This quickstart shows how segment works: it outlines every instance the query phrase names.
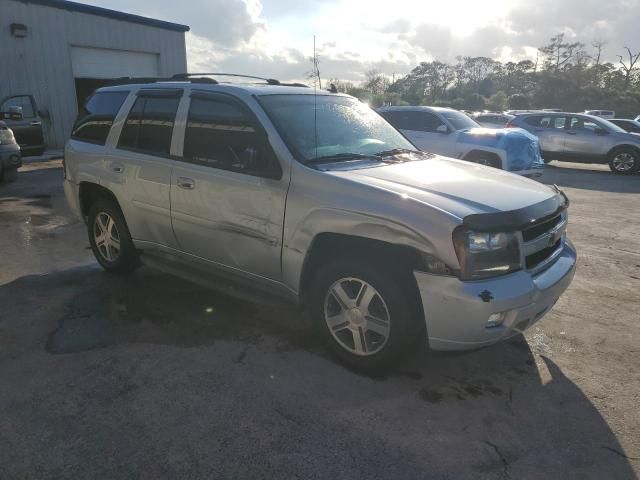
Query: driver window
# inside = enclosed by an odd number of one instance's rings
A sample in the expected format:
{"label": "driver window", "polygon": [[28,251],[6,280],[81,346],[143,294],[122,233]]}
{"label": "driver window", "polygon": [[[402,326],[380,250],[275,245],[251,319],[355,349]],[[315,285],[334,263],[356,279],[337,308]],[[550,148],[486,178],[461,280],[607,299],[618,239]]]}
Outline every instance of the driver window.
{"label": "driver window", "polygon": [[432,133],[436,133],[438,127],[446,125],[438,116],[428,112],[409,112],[408,124],[409,123],[408,129],[411,130]]}
{"label": "driver window", "polygon": [[20,96],[16,96],[6,99],[0,107],[0,111],[5,112],[9,112],[12,107],[17,107],[21,109],[24,118],[34,118],[35,114],[32,102],[30,97],[25,95]]}
{"label": "driver window", "polygon": [[587,120],[577,117],[572,117],[571,120],[570,130],[585,130],[590,132],[594,132],[595,130],[599,128],[598,125],[591,121]]}

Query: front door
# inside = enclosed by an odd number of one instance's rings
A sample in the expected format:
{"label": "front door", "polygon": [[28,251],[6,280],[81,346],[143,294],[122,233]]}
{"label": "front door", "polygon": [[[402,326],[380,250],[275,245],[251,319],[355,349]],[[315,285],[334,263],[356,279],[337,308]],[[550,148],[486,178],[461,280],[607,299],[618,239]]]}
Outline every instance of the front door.
{"label": "front door", "polygon": [[[31,95],[16,95],[3,99],[0,105],[0,112],[5,114],[4,122],[13,130],[16,140],[24,154],[37,153],[44,149],[44,140],[43,135],[42,122],[37,110],[35,101]],[[6,114],[10,113],[21,113],[23,119],[19,120],[10,119]]]}
{"label": "front door", "polygon": [[417,146],[424,151],[455,158],[456,137],[450,130],[442,119],[433,113],[421,111],[409,111],[401,113],[407,117],[403,119],[403,125],[402,132]]}
{"label": "front door", "polygon": [[605,134],[599,134],[600,126],[593,121],[583,117],[571,117],[566,134],[565,151],[568,155],[580,157],[605,156],[609,149],[609,144]]}
{"label": "front door", "polygon": [[191,99],[185,129],[182,161],[177,162],[172,174],[171,197],[171,209],[173,226],[181,251],[229,268],[274,280],[281,280],[280,260],[286,195],[288,184],[260,126],[246,105],[226,95],[193,92]]}

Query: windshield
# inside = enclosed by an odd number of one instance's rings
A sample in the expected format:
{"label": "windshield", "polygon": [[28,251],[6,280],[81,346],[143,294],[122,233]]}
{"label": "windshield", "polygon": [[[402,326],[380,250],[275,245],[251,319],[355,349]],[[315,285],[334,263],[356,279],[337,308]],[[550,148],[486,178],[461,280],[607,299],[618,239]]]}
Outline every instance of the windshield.
{"label": "windshield", "polygon": [[271,119],[294,156],[302,163],[308,163],[314,159],[344,155],[346,160],[351,156],[374,155],[397,149],[418,150],[379,115],[366,105],[352,98],[333,95],[288,95],[266,95],[260,97],[260,102]]}
{"label": "windshield", "polygon": [[443,110],[438,113],[442,116],[448,120],[455,130],[459,130],[482,127],[479,124],[465,114],[454,110]]}

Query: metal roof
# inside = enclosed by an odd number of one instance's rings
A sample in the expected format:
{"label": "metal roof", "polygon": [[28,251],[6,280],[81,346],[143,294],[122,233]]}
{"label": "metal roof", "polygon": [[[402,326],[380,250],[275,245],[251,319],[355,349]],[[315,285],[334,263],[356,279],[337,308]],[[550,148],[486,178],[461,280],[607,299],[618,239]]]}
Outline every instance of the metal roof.
{"label": "metal roof", "polygon": [[130,14],[118,11],[75,2],[64,0],[17,0],[23,3],[39,5],[66,10],[68,11],[84,13],[123,21],[156,27],[169,30],[181,32],[186,32],[190,30],[189,26],[169,22],[142,16]]}

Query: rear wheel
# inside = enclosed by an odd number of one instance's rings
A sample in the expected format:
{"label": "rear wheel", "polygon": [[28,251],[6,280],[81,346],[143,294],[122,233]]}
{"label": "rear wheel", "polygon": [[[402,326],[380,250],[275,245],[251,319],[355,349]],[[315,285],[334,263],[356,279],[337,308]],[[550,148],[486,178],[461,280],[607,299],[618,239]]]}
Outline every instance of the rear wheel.
{"label": "rear wheel", "polygon": [[420,311],[415,283],[408,273],[395,266],[369,259],[339,258],[321,268],[312,287],[309,307],[315,326],[322,336],[328,348],[340,361],[358,370],[373,371],[386,370],[399,362],[415,349],[419,331],[423,332],[420,321]]}
{"label": "rear wheel", "polygon": [[630,174],[638,172],[640,169],[640,155],[637,150],[630,148],[622,148],[612,152],[609,158],[609,165],[612,172],[622,174]]}
{"label": "rear wheel", "polygon": [[502,169],[503,167],[501,159],[497,155],[487,152],[474,152],[465,157],[465,160],[475,163],[495,168]]}
{"label": "rear wheel", "polygon": [[103,199],[99,199],[90,207],[88,227],[90,244],[96,258],[103,268],[109,272],[126,273],[133,271],[139,266],[138,255],[134,246],[125,221],[119,209],[110,201]]}

